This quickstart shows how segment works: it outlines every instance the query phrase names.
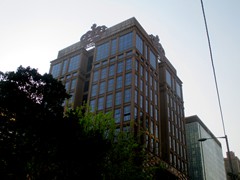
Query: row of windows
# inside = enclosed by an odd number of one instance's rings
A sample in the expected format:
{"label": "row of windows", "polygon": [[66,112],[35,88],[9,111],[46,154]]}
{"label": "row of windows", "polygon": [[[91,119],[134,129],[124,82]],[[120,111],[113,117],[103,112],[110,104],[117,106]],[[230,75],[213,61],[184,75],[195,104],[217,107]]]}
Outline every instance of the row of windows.
{"label": "row of windows", "polygon": [[[118,40],[116,39],[114,39],[110,41],[100,45],[96,47],[97,52],[96,53],[96,61],[98,61],[108,57],[110,54],[113,55],[118,51],[118,52],[122,52],[132,47],[133,47],[133,32],[130,32],[130,33],[120,36]],[[145,58],[148,59],[147,53],[148,51],[147,46],[144,46],[143,40],[141,38],[137,33],[136,36],[136,47],[142,55],[143,53],[143,46],[145,50]],[[149,50],[149,61],[151,65],[155,70],[157,66],[157,59],[156,55],[151,51],[153,50]],[[111,50],[110,48],[111,46]]]}
{"label": "row of windows", "polygon": [[97,95],[98,94],[100,95],[105,93],[106,92],[110,92],[116,89],[116,90],[122,88],[123,86],[127,86],[131,85],[132,74],[130,73],[126,73],[124,77],[124,82],[123,80],[123,76],[120,76],[116,77],[116,79],[113,78],[108,80],[109,81],[103,81],[98,84],[93,84],[92,86],[91,97],[93,97]]}
{"label": "row of windows", "polygon": [[132,55],[132,50],[129,51],[125,53],[120,54],[116,56],[114,56],[109,59],[108,58],[99,62],[98,62],[94,64],[94,68],[95,70],[101,67],[102,66],[108,65],[109,63],[112,64],[116,62],[117,60],[120,61],[124,58],[126,58],[124,57],[130,58],[128,57]]}
{"label": "row of windows", "polygon": [[[169,111],[169,107],[168,109],[168,120],[171,121],[172,125],[176,126],[176,128],[179,127],[177,128],[184,129],[184,121],[183,117],[179,116],[178,117],[176,113],[173,112],[175,111]],[[171,113],[170,117],[169,114],[169,113]]]}
{"label": "row of windows", "polygon": [[[106,97],[100,97],[99,96],[98,101],[96,99],[92,99],[90,102],[91,109],[94,110],[103,110],[104,108],[104,103],[105,105],[106,103],[105,108],[109,108],[115,106],[121,105],[123,103],[129,103],[131,100],[131,89],[125,89],[123,93],[122,92],[122,91],[116,93],[115,95],[111,94],[107,95]],[[105,98],[107,99],[105,100],[104,98]]]}
{"label": "row of windows", "polygon": [[[117,49],[119,53],[120,52],[124,51],[132,47],[133,45],[133,32],[131,32],[129,33],[119,37],[118,41],[118,45],[117,43],[117,39],[114,39],[110,42],[107,42],[96,47],[97,52],[96,53],[96,61],[102,60],[103,59],[109,56],[110,52],[111,52],[111,55],[115,54],[117,51]],[[111,42],[111,51],[110,49],[110,44]]]}
{"label": "row of windows", "polygon": [[170,163],[175,167],[179,169],[183,172],[187,173],[187,163],[184,161],[183,161],[174,154],[170,153]]}
{"label": "row of windows", "polygon": [[168,92],[166,95],[167,105],[178,114],[178,115],[183,117],[184,115],[183,111],[183,107],[182,102],[177,99]]}
{"label": "row of windows", "polygon": [[169,146],[172,151],[179,155],[184,159],[185,159],[187,158],[186,153],[186,149],[174,138],[170,136],[169,137]]}
{"label": "row of windows", "polygon": [[105,79],[105,78],[114,76],[115,74],[119,74],[123,72],[123,70],[128,71],[132,69],[132,59],[127,59],[124,61],[119,62],[116,64],[111,65],[108,67],[102,68],[101,70],[97,70],[93,72],[93,82],[97,82],[96,81]]}
{"label": "row of windows", "polygon": [[[134,99],[135,104],[139,105],[139,107],[143,110],[145,107],[145,112],[149,114],[153,119],[155,113],[155,119],[158,120],[158,112],[157,105],[155,109],[154,106],[151,102],[150,104],[151,101],[150,101],[146,98],[144,102],[144,96],[140,94],[140,96],[137,90],[135,90]],[[157,98],[157,94],[155,97]],[[156,105],[158,104],[156,103],[155,103]]]}
{"label": "row of windows", "polygon": [[[139,65],[139,63],[137,59],[135,62],[135,69],[138,73],[139,71],[139,77],[140,75],[141,79],[140,81],[144,81],[142,79],[145,75],[145,80],[147,84],[149,84],[150,87],[154,87],[154,90],[157,91],[157,80],[155,80],[155,79],[151,72],[149,72],[146,70],[145,69],[143,65]],[[136,75],[137,78],[135,78],[135,84],[138,84],[138,79],[138,75]]]}
{"label": "row of windows", "polygon": [[146,147],[152,152],[157,155],[161,154],[159,152],[159,142],[158,141],[154,141],[154,139],[148,135],[146,133],[145,139],[146,137]]}
{"label": "row of windows", "polygon": [[177,139],[184,144],[186,143],[185,141],[185,137],[183,132],[182,134],[182,129],[180,129],[176,126],[170,121],[168,121],[168,131],[171,136],[173,136]]}
{"label": "row of windows", "polygon": [[65,83],[65,88],[67,92],[68,92],[75,89],[76,87],[76,83],[77,79],[72,79],[74,80],[68,81]]}
{"label": "row of windows", "polygon": [[169,87],[170,87],[175,91],[179,98],[180,97],[182,100],[182,92],[181,85],[177,82],[176,82],[168,70],[166,70],[166,81]]}
{"label": "row of windows", "polygon": [[136,47],[139,51],[142,55],[143,53],[143,41],[139,35],[137,33],[136,35]]}
{"label": "row of windows", "polygon": [[157,124],[154,124],[154,123],[153,119],[149,120],[149,118],[146,118],[145,122],[146,130],[148,130],[150,134],[154,135],[155,133],[155,137],[158,138],[159,138],[159,128]]}
{"label": "row of windows", "polygon": [[148,56],[148,48],[146,44],[144,47],[143,43],[144,44],[142,39],[141,38],[137,33],[136,36],[136,47],[143,56],[143,46],[144,48],[144,55],[147,60],[149,58],[149,60],[150,63],[153,68],[156,69],[157,65],[157,58],[155,54],[154,54],[150,48],[149,53],[149,57]]}
{"label": "row of windows", "polygon": [[78,69],[80,64],[80,55],[75,55],[77,56],[72,57],[68,60],[65,60],[59,63],[52,65],[52,68],[51,73],[53,76],[55,78],[61,75],[65,75],[65,73],[70,72],[71,72]]}

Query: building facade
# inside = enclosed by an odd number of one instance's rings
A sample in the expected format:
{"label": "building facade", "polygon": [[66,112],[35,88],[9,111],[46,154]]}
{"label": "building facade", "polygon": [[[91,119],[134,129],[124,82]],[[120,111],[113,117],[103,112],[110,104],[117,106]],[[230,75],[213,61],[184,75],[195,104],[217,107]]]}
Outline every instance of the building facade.
{"label": "building facade", "polygon": [[[183,105],[182,90],[182,83],[176,74],[176,71],[165,56],[164,50],[159,42],[158,36],[148,35],[146,32],[135,18],[131,18],[127,20],[109,28],[105,26],[99,26],[93,25],[91,30],[82,36],[80,41],[64,49],[59,51],[57,59],[51,62],[50,73],[65,84],[66,89],[72,96],[70,100],[66,101],[65,105],[75,107],[80,105],[84,102],[88,103],[93,111],[112,112],[117,126],[116,131],[125,131],[134,133],[145,132],[141,140],[152,155],[165,163],[170,171],[177,176],[184,179],[187,175],[187,164]],[[171,125],[171,131],[166,131]],[[162,106],[170,106],[166,109]],[[170,116],[168,111],[173,112]]]}
{"label": "building facade", "polygon": [[231,180],[231,177],[227,174],[231,174],[232,171],[231,170],[230,164],[229,157],[230,156],[232,164],[233,172],[235,176],[235,179],[240,179],[240,161],[238,157],[234,155],[236,154],[233,152],[228,153],[230,154],[226,153],[227,157],[225,159],[224,157],[224,162],[227,176],[227,180]]}
{"label": "building facade", "polygon": [[[226,180],[226,176],[223,158],[221,143],[217,139],[200,119],[196,116],[192,116],[185,118],[186,124],[186,135],[188,152],[189,174],[190,179],[195,180],[200,180],[198,179],[207,180]],[[205,141],[198,141],[202,138],[210,138]]]}

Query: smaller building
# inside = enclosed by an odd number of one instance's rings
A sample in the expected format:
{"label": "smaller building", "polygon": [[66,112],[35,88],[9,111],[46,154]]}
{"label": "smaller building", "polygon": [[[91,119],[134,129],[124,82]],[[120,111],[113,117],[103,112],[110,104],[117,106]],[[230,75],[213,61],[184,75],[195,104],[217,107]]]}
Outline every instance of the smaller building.
{"label": "smaller building", "polygon": [[238,157],[234,155],[236,154],[235,153],[231,151],[230,151],[229,155],[228,153],[226,153],[227,157],[225,159],[224,157],[224,162],[227,176],[227,180],[231,180],[231,177],[228,175],[231,175],[231,170],[229,158],[230,156],[232,164],[233,172],[236,178],[234,179],[240,179],[240,161]]}
{"label": "smaller building", "polygon": [[[200,180],[198,179],[207,180],[226,180],[226,176],[223,157],[221,144],[213,134],[207,127],[199,118],[197,115],[185,118],[186,125],[186,131],[187,149],[189,168],[189,176],[191,180]],[[198,141],[203,138],[207,138],[207,141]]]}

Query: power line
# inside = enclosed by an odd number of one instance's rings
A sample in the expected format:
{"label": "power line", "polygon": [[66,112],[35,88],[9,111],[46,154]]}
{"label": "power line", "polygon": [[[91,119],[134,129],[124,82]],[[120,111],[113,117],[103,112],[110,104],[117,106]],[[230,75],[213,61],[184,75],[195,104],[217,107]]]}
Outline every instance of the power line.
{"label": "power line", "polygon": [[206,31],[208,42],[209,51],[210,55],[211,62],[214,78],[215,85],[217,93],[218,103],[220,111],[223,128],[224,134],[226,136],[225,126],[224,121],[222,108],[220,98],[219,90],[217,80],[215,69],[213,58],[212,50],[210,40],[208,28],[207,24],[206,17],[203,4],[203,1],[201,0],[202,11],[203,13],[204,20]]}
{"label": "power line", "polygon": [[218,102],[221,118],[224,133],[225,137],[224,135],[226,141],[228,156],[231,172],[231,179],[235,179],[233,169],[231,158],[229,145],[228,138],[226,134],[224,121],[222,108],[220,98],[219,90],[217,80],[215,69],[213,58],[212,50],[210,40],[208,28],[207,23],[206,17],[204,9],[203,1],[201,0],[200,0],[201,2],[202,11],[205,25],[206,32],[208,43],[209,50],[211,62],[214,78],[215,85],[217,94]]}

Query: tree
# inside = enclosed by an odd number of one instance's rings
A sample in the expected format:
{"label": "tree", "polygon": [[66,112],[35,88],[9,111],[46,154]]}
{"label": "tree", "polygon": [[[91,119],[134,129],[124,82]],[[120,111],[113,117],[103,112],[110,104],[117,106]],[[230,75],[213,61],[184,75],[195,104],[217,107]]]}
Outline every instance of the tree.
{"label": "tree", "polygon": [[30,67],[24,68],[20,66],[16,72],[8,72],[6,73],[0,72],[0,121],[1,125],[0,130],[0,156],[1,176],[7,179],[12,178],[26,179],[32,169],[33,162],[40,161],[48,153],[48,149],[45,147],[54,139],[49,138],[49,134],[53,134],[53,128],[57,123],[58,120],[62,118],[63,112],[62,104],[65,98],[69,97],[61,83],[48,74],[40,75],[36,69],[31,69]]}
{"label": "tree", "polygon": [[99,179],[102,177],[104,164],[106,155],[111,147],[110,137],[113,129],[109,126],[115,125],[113,119],[108,115],[101,113],[96,114],[92,113],[85,108],[79,108],[75,110],[69,110],[64,116],[62,104],[69,96],[66,92],[62,83],[56,80],[49,74],[40,75],[36,69],[31,69],[30,67],[24,68],[20,66],[16,72],[0,73],[0,168],[0,179],[75,179],[87,176],[91,179]]}
{"label": "tree", "polygon": [[16,72],[0,73],[0,175],[0,179],[29,179],[34,180],[43,179],[47,180],[58,179],[82,179],[80,178],[113,180],[122,179],[148,179],[148,172],[144,168],[144,163],[147,157],[143,147],[139,144],[133,134],[124,132],[116,134],[116,127],[112,114],[94,113],[86,106],[75,109],[69,109],[65,114],[62,105],[65,99],[69,97],[61,83],[48,74],[40,75],[37,70],[29,67],[25,68],[20,66]]}
{"label": "tree", "polygon": [[115,180],[127,179],[128,180],[145,180],[150,178],[148,175],[147,171],[144,171],[144,163],[146,159],[147,158],[146,153],[142,145],[139,144],[133,134],[128,132],[121,132],[117,134],[116,135],[115,140],[113,143],[111,150],[108,155],[108,161],[106,161],[105,168],[106,166],[105,177],[106,179]]}

